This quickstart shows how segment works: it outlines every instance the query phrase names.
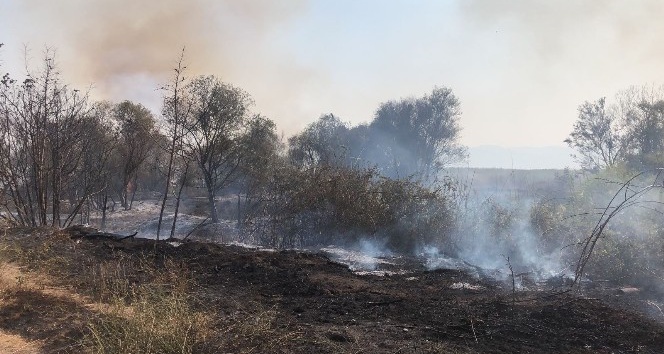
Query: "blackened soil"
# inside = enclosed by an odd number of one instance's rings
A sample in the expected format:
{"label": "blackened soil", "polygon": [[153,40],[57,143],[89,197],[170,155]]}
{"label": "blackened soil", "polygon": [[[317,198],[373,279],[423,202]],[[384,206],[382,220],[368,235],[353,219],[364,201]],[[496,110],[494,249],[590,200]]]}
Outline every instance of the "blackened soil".
{"label": "blackened soil", "polygon": [[[256,338],[246,341],[227,344],[230,352],[240,352],[252,345],[256,352],[307,353],[415,353],[419,352],[462,353],[664,353],[664,326],[635,312],[596,298],[589,298],[570,292],[547,290],[514,293],[501,285],[478,280],[458,270],[414,271],[408,274],[387,276],[359,275],[319,254],[290,251],[261,251],[232,246],[191,242],[175,247],[167,243],[142,240],[111,241],[105,239],[68,241],[62,239],[57,252],[76,261],[66,277],[75,280],[76,268],[111,259],[136,259],[148,257],[163,266],[177,262],[186,266],[194,280],[191,291],[196,294],[197,306],[217,316],[220,324],[231,318],[250,318],[267,313],[272,314],[267,329],[261,329],[267,338]],[[142,275],[136,273],[134,281],[140,281]],[[29,242],[44,242],[34,238]]]}

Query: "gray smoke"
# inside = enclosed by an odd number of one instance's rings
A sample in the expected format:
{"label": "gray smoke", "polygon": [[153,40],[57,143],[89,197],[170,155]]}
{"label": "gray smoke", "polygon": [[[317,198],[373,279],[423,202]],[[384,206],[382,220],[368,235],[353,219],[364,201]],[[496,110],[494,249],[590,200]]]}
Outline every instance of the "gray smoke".
{"label": "gray smoke", "polygon": [[[77,1],[73,0],[53,1],[28,0],[16,3],[14,26],[29,51],[28,56],[33,61],[39,60],[44,47],[55,49],[57,62],[65,80],[82,88],[93,85],[93,98],[116,100],[130,99],[141,103],[156,112],[160,111],[161,93],[156,90],[170,78],[183,47],[188,78],[203,74],[219,76],[224,81],[235,82],[242,78],[242,85],[263,106],[295,108],[303,93],[302,85],[313,79],[311,71],[295,64],[293,59],[283,52],[275,51],[271,44],[280,29],[303,9],[307,2],[298,0],[283,2],[264,0],[232,1],[193,0],[189,1],[165,0],[159,2],[122,0],[118,1]],[[265,85],[265,81],[287,83],[288,88],[275,95],[273,89]],[[14,53],[22,50],[21,43],[12,43],[13,47],[5,49]],[[284,111],[269,112],[287,119],[293,113]]]}

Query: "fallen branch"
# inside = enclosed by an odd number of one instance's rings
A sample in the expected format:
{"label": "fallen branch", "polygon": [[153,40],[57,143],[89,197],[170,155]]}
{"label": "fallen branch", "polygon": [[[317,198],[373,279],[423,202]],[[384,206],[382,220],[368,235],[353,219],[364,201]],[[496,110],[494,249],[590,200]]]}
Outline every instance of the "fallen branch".
{"label": "fallen branch", "polygon": [[129,235],[116,234],[116,233],[101,232],[95,228],[87,227],[80,225],[76,225],[63,229],[69,233],[71,238],[74,239],[86,238],[87,239],[108,239],[116,241],[122,241],[126,239],[135,237],[138,232],[134,232],[133,234]]}
{"label": "fallen branch", "polygon": [[206,217],[204,220],[197,225],[190,231],[188,233],[182,240],[183,241],[187,240],[193,233],[195,231],[203,225],[209,218],[210,217]]}

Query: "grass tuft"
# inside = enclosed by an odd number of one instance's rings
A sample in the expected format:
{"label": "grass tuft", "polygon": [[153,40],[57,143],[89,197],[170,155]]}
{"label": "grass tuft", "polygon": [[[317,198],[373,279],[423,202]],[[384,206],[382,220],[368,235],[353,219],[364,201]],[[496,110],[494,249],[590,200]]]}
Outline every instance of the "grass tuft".
{"label": "grass tuft", "polygon": [[[101,272],[100,283],[104,288],[104,297],[111,295],[110,304],[107,311],[89,324],[89,334],[84,340],[93,353],[107,354],[114,353],[192,353],[211,352],[205,341],[209,327],[209,316],[193,308],[191,295],[187,291],[187,281],[182,272],[170,268],[157,276],[152,282],[132,286],[116,275],[122,275],[121,268],[115,268],[115,272]],[[107,270],[111,267],[101,268]]]}

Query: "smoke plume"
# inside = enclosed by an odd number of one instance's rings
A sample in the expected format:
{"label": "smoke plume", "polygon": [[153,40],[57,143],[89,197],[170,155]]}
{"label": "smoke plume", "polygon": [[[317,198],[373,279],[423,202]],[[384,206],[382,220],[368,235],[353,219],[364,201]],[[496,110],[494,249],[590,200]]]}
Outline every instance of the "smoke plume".
{"label": "smoke plume", "polygon": [[[117,100],[129,99],[140,102],[154,110],[159,110],[161,93],[155,91],[169,79],[183,47],[187,76],[213,75],[242,87],[253,95],[258,104],[265,106],[279,106],[269,100],[277,100],[270,87],[266,87],[265,82],[281,82],[290,89],[280,92],[278,100],[286,107],[297,108],[300,83],[308,81],[310,74],[306,69],[296,66],[286,54],[281,55],[271,44],[283,26],[304,7],[304,1],[279,2],[264,0],[236,1],[193,0],[189,1],[170,0],[158,1],[47,1],[29,0],[16,5],[20,23],[15,26],[24,32],[31,59],[39,59],[41,49],[46,45],[56,50],[56,59],[66,80],[80,86],[92,85],[94,98]],[[288,117],[287,112],[277,110],[269,113]],[[38,24],[28,30],[27,22]]]}

